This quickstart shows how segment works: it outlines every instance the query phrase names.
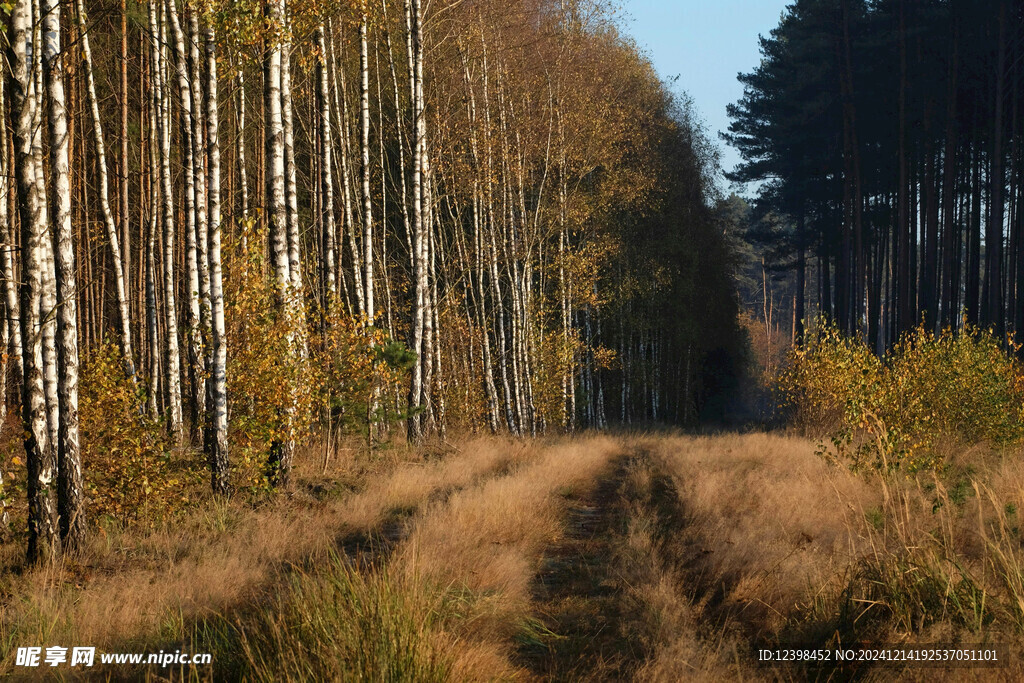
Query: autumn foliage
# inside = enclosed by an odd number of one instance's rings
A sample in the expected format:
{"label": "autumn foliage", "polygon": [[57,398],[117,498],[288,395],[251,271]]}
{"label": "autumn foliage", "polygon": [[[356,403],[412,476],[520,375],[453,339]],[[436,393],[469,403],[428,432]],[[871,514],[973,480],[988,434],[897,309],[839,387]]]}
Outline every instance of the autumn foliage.
{"label": "autumn foliage", "polygon": [[323,437],[328,432],[367,433],[376,426],[393,421],[402,415],[389,406],[408,367],[408,353],[401,343],[390,339],[385,331],[352,314],[335,301],[325,310],[305,310],[300,304],[287,308],[311,317],[306,338],[295,334],[296,326],[288,315],[280,315],[273,305],[276,292],[263,258],[262,241],[258,234],[244,243],[240,241],[229,248],[226,303],[229,314],[229,397],[232,405],[231,438],[239,485],[259,488],[266,485],[265,459],[268,445],[291,437],[301,444],[315,433]]}
{"label": "autumn foliage", "polygon": [[936,334],[919,327],[906,335],[881,359],[860,339],[843,335],[834,327],[826,324],[801,347],[793,350],[778,382],[782,404],[796,425],[829,441],[821,450],[858,468],[915,470],[940,466],[951,446],[982,443],[998,447],[1015,444],[1024,439],[1024,366],[989,332],[968,325],[957,335],[948,330]]}
{"label": "autumn foliage", "polygon": [[206,482],[201,467],[177,456],[165,436],[160,422],[146,415],[143,409],[142,392],[124,375],[119,350],[113,342],[106,342],[82,366],[82,391],[80,397],[80,412],[86,492],[90,502],[91,516],[101,524],[112,522],[123,525],[137,523],[150,525],[174,511],[183,509],[193,502],[197,483]]}

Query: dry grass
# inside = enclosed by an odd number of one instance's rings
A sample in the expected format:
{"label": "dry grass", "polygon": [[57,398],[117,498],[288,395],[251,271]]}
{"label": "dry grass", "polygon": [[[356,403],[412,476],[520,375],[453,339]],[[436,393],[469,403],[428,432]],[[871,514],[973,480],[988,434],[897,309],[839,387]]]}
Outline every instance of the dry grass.
{"label": "dry grass", "polygon": [[512,640],[531,616],[531,586],[543,547],[555,543],[564,531],[564,497],[574,491],[594,486],[599,475],[608,468],[611,458],[622,451],[622,445],[609,438],[599,437],[552,446],[544,450],[542,458],[503,477],[487,480],[477,487],[456,493],[451,499],[424,513],[395,557],[392,567],[407,579],[440,587],[463,600],[456,619],[449,619],[443,635],[454,658],[454,680],[488,680],[513,674],[515,669],[509,662]]}
{"label": "dry grass", "polygon": [[718,681],[742,678],[743,668],[737,667],[734,659],[737,643],[734,639],[716,638],[701,622],[701,611],[686,590],[687,576],[676,553],[679,547],[674,537],[680,521],[674,489],[655,468],[648,457],[634,462],[623,485],[623,494],[627,501],[625,534],[620,540],[614,557],[615,571],[623,586],[624,617],[619,627],[622,637],[641,646],[642,659],[634,673],[635,681]]}
{"label": "dry grass", "polygon": [[672,479],[681,501],[687,545],[684,559],[700,583],[721,588],[720,605],[743,612],[744,621],[771,633],[782,626],[791,607],[802,601],[810,587],[820,587],[843,575],[862,542],[851,530],[858,527],[866,512],[881,504],[881,493],[868,482],[829,465],[816,455],[814,445],[806,440],[767,434],[753,434],[695,438],[677,438],[652,441],[649,448],[655,462]]}
{"label": "dry grass", "polygon": [[[468,485],[516,460],[522,449],[510,442],[497,439],[465,443],[460,451],[442,459],[426,460],[416,451],[398,451],[369,459],[354,455],[337,463],[329,478],[321,478],[312,456],[298,461],[307,469],[297,471],[295,490],[287,496],[255,508],[241,500],[222,502],[214,501],[152,533],[114,532],[97,536],[82,559],[50,570],[18,574],[12,550],[8,549],[8,569],[0,577],[0,595],[4,596],[0,618],[0,676],[11,669],[14,648],[24,645],[87,643],[108,651],[128,650],[130,645],[180,637],[190,622],[260,597],[284,565],[314,556],[324,556],[348,535],[374,530],[389,514],[403,513],[434,496]],[[320,499],[309,491],[321,491]]]}
{"label": "dry grass", "polygon": [[348,561],[332,555],[309,572],[298,570],[291,573],[275,595],[234,620],[218,619],[205,622],[193,638],[215,652],[219,678],[266,681],[308,681],[353,680],[432,682],[450,680],[451,658],[435,637],[440,595],[427,593],[420,583],[397,580],[390,571],[368,568],[358,569]]}
{"label": "dry grass", "polygon": [[[1018,518],[1024,503],[1024,460],[980,448],[955,455],[943,476],[884,479],[865,477],[826,463],[808,440],[776,434],[711,436],[627,436],[525,441],[480,438],[432,455],[401,450],[369,457],[352,452],[321,477],[318,453],[308,452],[291,493],[259,501],[209,501],[156,532],[112,531],[96,537],[85,558],[53,570],[19,573],[11,549],[0,577],[0,675],[12,673],[13,648],[23,645],[90,643],[102,651],[144,651],[177,646],[214,653],[215,669],[182,673],[204,680],[459,680],[530,679],[538,674],[537,649],[577,661],[543,669],[587,677],[631,677],[643,681],[830,678],[836,672],[760,666],[750,657],[753,646],[776,643],[848,643],[853,639],[916,643],[1018,642],[1024,627],[1024,556]],[[583,580],[561,586],[567,612],[604,623],[599,643],[582,653],[569,635],[544,630],[572,624],[554,619],[538,590],[545,555],[570,546],[572,514],[581,503],[599,507],[606,523],[596,546],[608,551],[599,572],[602,593]],[[1007,669],[875,669],[871,675],[908,680],[1024,679],[1024,664]],[[369,562],[346,557],[351,541],[396,528]],[[563,561],[570,574],[592,570],[592,565]],[[126,671],[94,673],[126,677]]]}
{"label": "dry grass", "polygon": [[[643,602],[663,614],[659,644],[638,676],[644,680],[707,679],[742,676],[788,680],[810,674],[760,667],[750,661],[750,647],[770,643],[831,643],[865,639],[878,642],[935,643],[1017,642],[1023,628],[1024,560],[1016,518],[1024,495],[1024,470],[1018,457],[977,449],[941,476],[887,479],[867,478],[824,463],[807,440],[779,435],[752,434],[651,440],[646,444],[654,470],[669,475],[678,494],[678,532],[657,548],[656,557],[667,558],[645,583]],[[884,679],[924,680],[978,678],[1018,681],[1024,674],[1019,660],[1008,669],[886,669]],[[632,542],[643,544],[648,535],[636,533]]]}
{"label": "dry grass", "polygon": [[[240,678],[257,680],[490,680],[522,675],[509,659],[517,632],[531,623],[531,587],[541,550],[563,534],[564,496],[573,489],[591,486],[620,448],[613,440],[600,438],[550,445],[527,442],[518,447],[504,468],[491,472],[495,475],[428,503],[411,517],[410,533],[383,565],[358,570],[333,558],[311,572],[296,572],[283,593],[237,621],[216,623],[202,635],[217,642],[222,650],[243,653],[231,667]],[[462,450],[488,458],[479,447]],[[388,490],[398,491],[403,485],[397,483]]]}

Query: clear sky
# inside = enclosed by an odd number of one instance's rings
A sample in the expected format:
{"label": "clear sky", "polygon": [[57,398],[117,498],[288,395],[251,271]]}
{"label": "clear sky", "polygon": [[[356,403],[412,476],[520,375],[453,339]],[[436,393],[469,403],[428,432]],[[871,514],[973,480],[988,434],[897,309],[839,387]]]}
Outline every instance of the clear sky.
{"label": "clear sky", "polygon": [[622,26],[648,55],[663,78],[670,81],[678,76],[675,87],[689,93],[710,134],[722,150],[723,167],[728,171],[740,160],[735,151],[717,138],[718,131],[727,131],[726,105],[740,99],[743,88],[736,79],[738,72],[750,72],[759,62],[758,34],[767,35],[776,25],[789,0],[624,0]]}

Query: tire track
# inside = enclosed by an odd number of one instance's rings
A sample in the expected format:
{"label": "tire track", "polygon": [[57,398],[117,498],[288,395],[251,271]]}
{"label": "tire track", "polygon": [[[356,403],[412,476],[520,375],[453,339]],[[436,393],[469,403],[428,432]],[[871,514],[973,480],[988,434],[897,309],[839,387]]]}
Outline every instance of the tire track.
{"label": "tire track", "polygon": [[613,461],[610,473],[602,478],[587,493],[568,495],[564,538],[544,550],[534,579],[533,596],[538,618],[523,629],[516,654],[516,662],[542,680],[623,680],[635,666],[638,654],[635,647],[621,636],[622,608],[622,586],[610,561],[623,532],[626,519],[622,488],[626,476],[635,458],[627,454]]}

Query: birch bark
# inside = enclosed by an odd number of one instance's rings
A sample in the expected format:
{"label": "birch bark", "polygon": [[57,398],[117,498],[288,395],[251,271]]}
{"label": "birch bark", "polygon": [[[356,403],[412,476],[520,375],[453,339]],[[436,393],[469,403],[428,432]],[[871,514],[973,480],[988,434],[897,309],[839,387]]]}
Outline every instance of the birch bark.
{"label": "birch bark", "polygon": [[207,133],[209,221],[209,254],[211,335],[212,349],[206,413],[209,424],[206,441],[206,451],[211,467],[212,488],[215,493],[227,494],[229,485],[228,415],[226,377],[227,355],[221,251],[221,223],[220,160],[218,105],[217,60],[214,28],[208,26],[205,31],[205,49],[207,65],[206,95]]}
{"label": "birch bark", "polygon": [[72,239],[69,146],[68,126],[64,87],[64,72],[61,56],[60,6],[56,0],[45,0],[42,20],[43,42],[43,73],[45,82],[49,140],[52,219],[51,234],[56,261],[58,393],[59,407],[57,461],[58,512],[64,552],[80,551],[85,541],[85,518],[83,512],[83,482],[79,444],[77,290],[75,279],[75,259]]}
{"label": "birch bark", "polygon": [[[164,47],[168,40],[167,20],[162,12],[158,23],[153,0],[150,4],[150,24],[153,28],[151,46],[157,77],[156,97],[158,101],[157,122],[160,140],[160,167],[163,219],[163,268],[166,388],[169,429],[174,438],[180,442],[183,435],[183,422],[181,398],[181,374],[176,305],[175,262],[175,223],[170,158],[171,160],[170,101],[167,55]],[[155,30],[159,23],[159,34]]]}
{"label": "birch bark", "polygon": [[32,78],[35,42],[33,32],[33,7],[30,0],[19,0],[11,11],[8,54],[14,145],[14,170],[19,192],[19,214],[21,229],[20,323],[23,342],[23,378],[22,407],[25,430],[24,444],[28,471],[27,489],[29,506],[28,525],[28,562],[33,563],[52,561],[61,552],[54,489],[56,474],[56,458],[50,442],[47,424],[46,401],[42,372],[43,361],[39,328],[39,302],[42,285],[40,248],[45,232],[41,211],[42,198],[38,195],[32,151],[35,96],[32,85]]}
{"label": "birch bark", "polygon": [[172,64],[176,74],[180,100],[180,136],[183,153],[185,188],[185,217],[186,289],[187,302],[186,313],[186,328],[189,388],[188,399],[193,437],[198,435],[202,421],[202,407],[204,395],[203,368],[199,262],[197,238],[200,230],[200,220],[205,221],[205,203],[202,190],[197,184],[197,159],[200,154],[201,139],[196,134],[196,113],[199,102],[194,102],[190,74],[190,66],[185,47],[185,39],[173,0],[166,0],[165,10],[173,35],[174,60]]}
{"label": "birch bark", "polygon": [[373,240],[373,212],[370,185],[370,149],[369,74],[367,33],[368,29],[368,12],[364,11],[359,29],[360,39],[360,70],[361,74],[360,93],[360,106],[361,189],[363,208],[363,245],[364,249],[363,264],[365,270],[363,278],[365,293],[364,297],[365,313],[368,322],[372,323],[375,315],[374,304]]}
{"label": "birch bark", "polygon": [[323,206],[322,224],[324,251],[322,262],[322,276],[325,288],[326,307],[329,311],[337,298],[337,279],[335,270],[336,230],[334,207],[334,193],[332,167],[333,137],[330,110],[330,91],[328,73],[328,58],[325,29],[322,23],[316,33],[317,48],[320,56],[317,66],[318,77],[319,113],[318,122],[322,148],[320,164],[321,168],[321,190]]}
{"label": "birch bark", "polygon": [[[277,295],[278,315],[293,316],[292,279],[289,243],[288,212],[286,201],[285,134],[282,110],[282,71],[283,45],[276,37],[272,45],[267,46],[264,59],[264,92],[266,140],[268,215],[270,231],[270,245]],[[272,444],[268,467],[272,483],[276,486],[285,486],[289,479],[294,447],[291,434],[291,413],[284,416],[284,433]],[[284,8],[282,0],[267,0],[265,10],[272,26],[282,32],[286,30]]]}

